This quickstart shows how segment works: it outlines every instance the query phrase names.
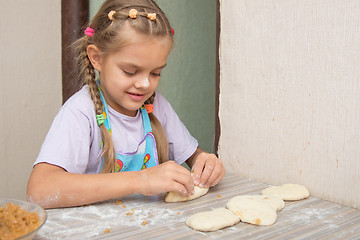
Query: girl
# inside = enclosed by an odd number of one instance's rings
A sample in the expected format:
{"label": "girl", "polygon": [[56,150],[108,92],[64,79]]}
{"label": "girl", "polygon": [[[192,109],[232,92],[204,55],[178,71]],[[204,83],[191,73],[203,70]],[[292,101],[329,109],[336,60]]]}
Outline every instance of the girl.
{"label": "girl", "polygon": [[[30,201],[34,201],[46,208],[77,206],[121,197],[132,194],[154,195],[171,191],[177,191],[183,196],[192,194],[194,186],[207,187],[214,186],[223,178],[225,171],[221,161],[215,155],[204,152],[198,147],[198,143],[189,133],[169,104],[156,90],[162,70],[166,67],[167,59],[173,44],[173,32],[165,15],[152,0],[106,0],[85,31],[85,35],[75,43],[78,55],[77,62],[81,70],[82,89],[71,97],[62,107],[55,119],[44,142],[29,179],[27,194]],[[193,174],[180,165],[185,161],[192,169]],[[99,80],[95,79],[95,69],[99,74]]]}

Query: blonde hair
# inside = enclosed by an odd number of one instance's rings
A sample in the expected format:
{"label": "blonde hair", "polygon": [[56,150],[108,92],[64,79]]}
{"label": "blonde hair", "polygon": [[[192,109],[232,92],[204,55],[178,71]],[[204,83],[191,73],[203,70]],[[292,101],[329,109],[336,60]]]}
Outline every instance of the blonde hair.
{"label": "blonde hair", "polygon": [[[96,83],[96,77],[95,70],[90,61],[87,54],[87,48],[91,43],[98,47],[102,52],[105,55],[115,49],[119,49],[124,46],[129,39],[120,34],[122,27],[126,24],[139,33],[159,37],[164,37],[169,39],[172,48],[173,38],[169,22],[165,15],[153,0],[106,0],[97,13],[89,24],[89,27],[95,31],[91,36],[85,35],[74,43],[75,51],[77,55],[76,62],[79,68],[79,73],[81,86],[88,85],[90,94],[95,107],[95,115],[103,114],[103,104],[100,98],[100,93]],[[103,123],[100,127],[102,140],[103,144],[102,149],[102,155],[104,161],[101,173],[116,172],[116,162],[113,142],[110,134]],[[160,122],[153,113],[148,113],[156,142],[159,164],[168,160],[168,144],[164,130]],[[136,9],[138,17],[135,18],[128,16],[131,9]],[[153,104],[155,93],[144,103]],[[152,13],[156,13],[156,17],[154,18]]]}

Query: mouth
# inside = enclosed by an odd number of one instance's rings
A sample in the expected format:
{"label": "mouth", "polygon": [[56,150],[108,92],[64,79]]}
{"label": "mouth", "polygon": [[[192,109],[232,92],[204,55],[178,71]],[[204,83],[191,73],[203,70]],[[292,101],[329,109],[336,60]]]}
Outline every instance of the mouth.
{"label": "mouth", "polygon": [[139,96],[144,96],[147,94],[142,93],[138,93],[126,92],[130,95]]}
{"label": "mouth", "polygon": [[134,100],[136,101],[140,101],[143,100],[146,95],[147,94],[137,93],[127,92],[128,96]]}

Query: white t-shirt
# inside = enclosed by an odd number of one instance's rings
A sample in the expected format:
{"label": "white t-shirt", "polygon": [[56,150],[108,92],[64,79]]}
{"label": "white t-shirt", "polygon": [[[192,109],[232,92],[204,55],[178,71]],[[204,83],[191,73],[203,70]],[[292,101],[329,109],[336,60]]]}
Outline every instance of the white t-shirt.
{"label": "white t-shirt", "polygon": [[[42,146],[38,157],[34,165],[44,162],[61,167],[69,172],[76,173],[99,173],[101,149],[101,136],[100,129],[97,124],[94,105],[91,99],[88,86],[84,86],[81,90],[72,96],[61,108],[54,120]],[[169,159],[181,164],[189,158],[196,150],[198,143],[196,139],[192,137],[171,106],[163,96],[157,92],[154,102],[154,113],[164,128],[169,144]],[[108,105],[111,128],[115,151],[126,152],[134,152],[144,136],[142,118],[139,110],[135,117],[130,117],[117,112]]]}

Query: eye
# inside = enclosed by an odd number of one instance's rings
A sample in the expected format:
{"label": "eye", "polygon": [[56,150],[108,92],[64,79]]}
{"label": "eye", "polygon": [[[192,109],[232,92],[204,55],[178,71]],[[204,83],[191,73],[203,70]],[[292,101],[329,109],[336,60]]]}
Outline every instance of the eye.
{"label": "eye", "polygon": [[131,76],[133,76],[137,73],[135,72],[131,72],[123,70],[122,70],[126,75]]}
{"label": "eye", "polygon": [[151,74],[154,76],[159,77],[161,76],[161,73],[156,73],[152,72]]}

